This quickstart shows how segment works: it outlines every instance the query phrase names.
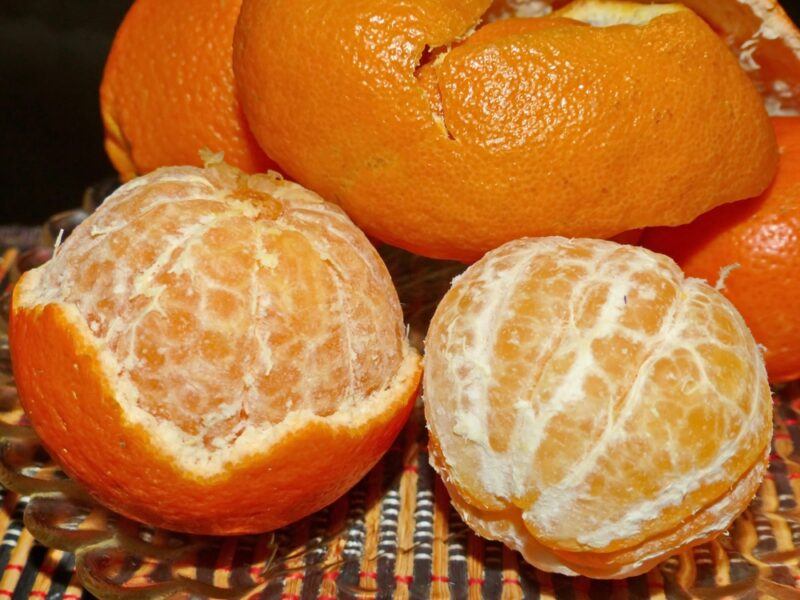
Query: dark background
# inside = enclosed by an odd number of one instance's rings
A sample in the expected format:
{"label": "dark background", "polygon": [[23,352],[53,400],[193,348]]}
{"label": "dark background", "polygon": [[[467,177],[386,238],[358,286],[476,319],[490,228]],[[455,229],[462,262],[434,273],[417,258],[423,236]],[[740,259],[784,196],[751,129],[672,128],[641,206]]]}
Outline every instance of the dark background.
{"label": "dark background", "polygon": [[104,62],[116,29],[133,0],[0,0],[0,195],[0,223],[39,223],[54,212],[78,206],[86,184],[114,173],[103,149],[98,93]]}
{"label": "dark background", "polygon": [[[39,223],[53,212],[78,206],[84,186],[114,173],[102,148],[102,128],[99,114],[98,91],[103,65],[116,28],[132,0],[0,0],[0,168],[0,223]],[[800,0],[783,0],[782,4],[797,21],[800,16]]]}

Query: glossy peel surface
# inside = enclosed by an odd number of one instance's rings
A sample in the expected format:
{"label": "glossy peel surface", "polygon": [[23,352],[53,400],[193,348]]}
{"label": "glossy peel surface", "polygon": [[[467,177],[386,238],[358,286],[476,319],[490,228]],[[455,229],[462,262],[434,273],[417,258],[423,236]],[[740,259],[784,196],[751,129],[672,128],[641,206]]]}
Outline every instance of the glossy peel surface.
{"label": "glossy peel surface", "polygon": [[625,2],[581,2],[566,12],[539,18],[488,22],[489,1],[312,0],[244,0],[235,38],[234,67],[245,115],[260,144],[292,178],[342,206],[361,228],[379,239],[428,256],[471,261],[503,243],[524,236],[562,235],[605,238],[646,225],[683,224],[717,205],[759,194],[770,183],[777,160],[775,141],[761,99],[734,56],[700,17],[676,4],[648,8]]}

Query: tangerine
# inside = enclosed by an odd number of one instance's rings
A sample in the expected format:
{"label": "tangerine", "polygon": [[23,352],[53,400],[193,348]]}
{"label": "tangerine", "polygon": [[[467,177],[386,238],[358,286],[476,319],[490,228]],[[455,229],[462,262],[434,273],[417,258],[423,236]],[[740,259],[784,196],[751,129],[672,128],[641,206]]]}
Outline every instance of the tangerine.
{"label": "tangerine", "polygon": [[23,407],[51,455],[101,503],[133,519],[175,530],[203,534],[236,534],[276,529],[326,506],[355,484],[388,448],[410,412],[420,374],[419,357],[406,340],[399,302],[388,272],[373,247],[341,210],[301,187],[271,175],[250,176],[218,163],[207,169],[185,167],[160,169],[123,186],[69,237],[48,264],[24,274],[14,291],[10,328],[14,373]]}
{"label": "tangerine", "polygon": [[797,307],[797,299],[800,295],[800,117],[778,117],[773,120],[781,152],[778,174],[770,188],[760,197],[717,208],[703,215],[690,224],[674,228],[654,228],[645,230],[641,243],[652,250],[666,254],[673,258],[689,276],[705,279],[713,284],[725,273],[719,287],[743,315],[756,340],[765,347],[765,359],[770,380],[777,383],[800,378],[800,311]]}
{"label": "tangerine", "polygon": [[670,258],[637,247],[596,240],[544,238],[515,240],[488,254],[456,280],[436,311],[426,340],[424,400],[431,442],[431,463],[442,477],[457,511],[479,535],[504,542],[538,568],[564,574],[619,579],[645,572],[664,558],[710,539],[726,529],[751,500],[765,472],[771,440],[771,396],[761,355],[742,317],[725,297],[701,280],[687,278]]}
{"label": "tangerine", "polygon": [[106,63],[100,91],[101,112],[105,129],[105,146],[109,158],[124,181],[162,166],[200,164],[198,153],[203,148],[224,152],[228,163],[248,172],[262,172],[276,166],[263,152],[250,132],[237,97],[232,66],[232,47],[234,30],[242,0],[135,0],[118,30]]}
{"label": "tangerine", "polygon": [[686,223],[715,206],[761,193],[771,181],[777,164],[777,148],[762,100],[730,51],[699,16],[678,4],[652,5],[596,0],[572,3],[548,17],[482,23],[490,0],[445,1],[244,0],[234,40],[234,69],[245,114],[260,145],[294,179],[340,205],[371,236],[426,256],[470,261],[505,242],[528,235],[608,237],[643,226]]}

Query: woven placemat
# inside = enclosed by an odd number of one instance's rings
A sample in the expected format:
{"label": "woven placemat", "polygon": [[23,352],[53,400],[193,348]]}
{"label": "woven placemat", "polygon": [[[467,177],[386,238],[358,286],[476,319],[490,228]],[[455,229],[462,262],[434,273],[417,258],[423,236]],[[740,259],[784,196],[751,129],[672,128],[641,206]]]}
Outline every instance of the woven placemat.
{"label": "woven placemat", "polygon": [[[139,525],[97,506],[53,465],[24,421],[13,384],[4,323],[0,320],[0,478],[9,489],[2,490],[0,561],[0,598],[92,598],[88,590],[107,598],[169,598],[238,597],[294,600],[343,598],[482,599],[560,598],[800,598],[800,515],[797,502],[800,492],[800,383],[775,389],[775,430],[769,473],[753,502],[725,536],[671,558],[646,575],[618,581],[597,581],[538,572],[501,544],[473,536],[451,507],[445,489],[428,464],[426,428],[419,407],[387,455],[356,487],[330,507],[274,534],[233,538],[202,538],[175,534]],[[462,266],[423,259],[396,250],[386,250],[383,254],[394,276],[415,343],[420,343],[434,306]],[[0,266],[0,280],[14,278],[11,263],[27,253],[5,248]]]}
{"label": "woven placemat", "polygon": [[[751,506],[722,538],[673,557],[646,575],[619,581],[600,581],[547,574],[525,564],[517,554],[495,542],[485,541],[468,531],[450,506],[446,491],[428,465],[424,429],[418,412],[385,458],[351,492],[328,508],[275,534],[224,539],[195,538],[151,530],[115,516],[77,496],[36,492],[30,498],[5,491],[0,522],[4,534],[0,556],[0,595],[18,598],[81,598],[81,581],[99,596],[111,598],[212,597],[282,598],[287,600],[349,598],[461,598],[480,599],[557,598],[799,598],[800,524],[797,519],[798,465],[791,458],[800,439],[797,423],[800,394],[787,387],[776,399],[776,441],[769,475]],[[3,446],[3,464],[8,467],[8,446]],[[53,550],[34,542],[34,536],[44,540]]]}

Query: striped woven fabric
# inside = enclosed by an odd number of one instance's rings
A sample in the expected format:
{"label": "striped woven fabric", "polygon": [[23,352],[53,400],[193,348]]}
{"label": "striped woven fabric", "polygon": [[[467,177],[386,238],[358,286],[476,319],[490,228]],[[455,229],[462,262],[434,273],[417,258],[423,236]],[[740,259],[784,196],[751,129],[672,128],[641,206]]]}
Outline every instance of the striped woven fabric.
{"label": "striped woven fabric", "polygon": [[[515,552],[470,534],[451,507],[445,490],[428,464],[423,423],[418,411],[385,459],[347,495],[327,509],[273,535],[250,536],[228,539],[201,539],[155,531],[114,516],[78,497],[34,494],[30,500],[5,492],[1,525],[5,530],[0,557],[0,596],[66,598],[79,594],[78,580],[102,597],[162,597],[230,597],[299,599],[328,598],[468,598],[472,599],[569,598],[800,597],[800,523],[797,518],[797,495],[800,490],[800,470],[792,458],[800,441],[800,390],[795,385],[776,394],[776,434],[770,474],[748,511],[737,520],[729,535],[674,557],[647,575],[613,582],[549,575],[526,565]],[[19,442],[7,431],[3,434],[2,469],[20,472],[22,465],[9,456],[36,452],[18,452]],[[77,576],[74,555],[34,543],[34,535],[59,548],[78,550]],[[21,526],[24,510],[29,529]],[[1,477],[16,488],[20,483]]]}
{"label": "striped woven fabric", "polygon": [[[769,474],[749,509],[737,520],[727,535],[674,557],[646,575],[619,581],[596,581],[548,574],[534,569],[503,545],[473,536],[451,507],[445,489],[428,464],[426,428],[418,408],[388,454],[353,490],[325,510],[274,534],[223,539],[179,535],[139,525],[97,506],[51,464],[35,436],[25,427],[14,389],[4,323],[0,319],[0,481],[7,487],[2,493],[0,563],[0,598],[90,598],[90,593],[107,598],[261,598],[299,600],[346,598],[452,599],[593,598],[800,598],[800,425],[800,383],[775,390],[775,431]],[[395,277],[414,341],[420,342],[435,303],[462,267],[391,251],[385,257]],[[0,262],[0,280],[6,278],[18,253],[8,249]]]}

